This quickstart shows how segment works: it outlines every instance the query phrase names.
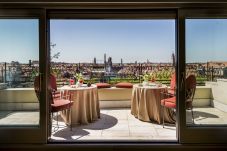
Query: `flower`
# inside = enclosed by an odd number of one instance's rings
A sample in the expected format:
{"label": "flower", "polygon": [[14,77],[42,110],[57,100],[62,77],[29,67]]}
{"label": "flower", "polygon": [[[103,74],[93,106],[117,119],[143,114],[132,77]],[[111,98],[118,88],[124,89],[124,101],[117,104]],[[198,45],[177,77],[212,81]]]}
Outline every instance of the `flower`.
{"label": "flower", "polygon": [[150,73],[151,80],[152,78],[156,78],[158,74],[158,72],[154,71]]}
{"label": "flower", "polygon": [[79,82],[79,80],[83,80],[83,75],[80,73],[76,73],[76,75],[74,76]]}
{"label": "flower", "polygon": [[144,82],[145,81],[149,81],[151,78],[150,74],[144,74],[143,77]]}

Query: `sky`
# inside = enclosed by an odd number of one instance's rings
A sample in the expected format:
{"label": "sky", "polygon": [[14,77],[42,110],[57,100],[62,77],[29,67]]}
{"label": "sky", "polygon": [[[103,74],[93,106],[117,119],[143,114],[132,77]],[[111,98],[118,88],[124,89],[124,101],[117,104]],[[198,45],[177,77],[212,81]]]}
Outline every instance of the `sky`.
{"label": "sky", "polygon": [[186,62],[198,62],[217,61],[227,61],[227,19],[187,19],[186,22]]}
{"label": "sky", "polygon": [[39,34],[38,23],[39,25],[38,19],[0,19],[0,62],[5,62],[18,61],[21,63],[28,63],[30,59],[31,60],[38,60],[39,56]]}
{"label": "sky", "polygon": [[[124,63],[133,62],[146,62],[147,58],[151,62],[171,62],[171,55],[176,49],[175,45],[176,41],[175,20],[170,20],[50,20],[50,39],[52,43],[57,45],[50,50],[52,55],[60,51],[60,58],[52,60],[59,62],[70,62],[74,63],[83,62],[92,62],[95,56],[98,63],[103,61],[104,52],[107,56],[107,58],[111,56],[114,63],[119,63],[122,57]],[[227,61],[227,19],[186,19],[186,62]],[[18,61],[22,63],[28,63],[29,60],[38,60],[39,40],[38,19],[0,19],[0,62],[5,62]]]}
{"label": "sky", "polygon": [[171,55],[175,50],[175,20],[50,20],[50,38],[52,43],[57,45],[52,49],[52,54],[60,51],[60,57],[53,61],[75,62],[73,63],[82,62],[92,62],[95,56],[98,63],[103,62],[104,58],[104,53],[106,53],[107,57],[112,57],[112,61],[119,64],[122,57],[124,63],[135,62],[146,62],[148,58],[149,62],[171,62]]}

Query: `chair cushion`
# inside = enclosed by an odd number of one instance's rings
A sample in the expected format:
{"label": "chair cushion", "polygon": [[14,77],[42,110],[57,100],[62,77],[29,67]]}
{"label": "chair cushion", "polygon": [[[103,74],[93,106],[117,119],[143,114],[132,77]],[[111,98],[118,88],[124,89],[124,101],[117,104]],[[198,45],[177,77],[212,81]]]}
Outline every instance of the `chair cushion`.
{"label": "chair cushion", "polygon": [[176,106],[176,97],[169,97],[171,98],[162,99],[161,101],[161,105],[164,106],[172,108],[175,108]]}
{"label": "chair cushion", "polygon": [[133,86],[133,84],[125,82],[121,82],[123,83],[118,83],[116,84],[116,88],[132,88]]}
{"label": "chair cushion", "polygon": [[96,85],[98,89],[103,88],[110,88],[112,86],[110,84],[106,83],[96,83]]}
{"label": "chair cushion", "polygon": [[51,103],[51,111],[54,112],[63,111],[61,110],[69,109],[73,104],[73,102],[65,99],[56,99],[52,105]]}
{"label": "chair cushion", "polygon": [[164,106],[168,108],[176,108],[176,103],[170,102],[169,103],[168,101],[164,103],[166,104],[162,106]]}

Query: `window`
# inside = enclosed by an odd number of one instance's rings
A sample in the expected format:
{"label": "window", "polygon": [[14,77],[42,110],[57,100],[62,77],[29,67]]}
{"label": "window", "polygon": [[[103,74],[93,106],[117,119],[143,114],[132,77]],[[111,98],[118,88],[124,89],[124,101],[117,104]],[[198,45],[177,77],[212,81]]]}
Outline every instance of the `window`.
{"label": "window", "polygon": [[[1,143],[42,143],[46,142],[47,127],[46,122],[48,118],[48,114],[46,114],[49,108],[46,108],[49,103],[47,99],[47,75],[48,71],[46,67],[47,65],[45,57],[46,57],[45,43],[46,43],[44,27],[45,27],[44,21],[43,12],[38,9],[34,10],[30,9],[29,10],[13,9],[1,9],[0,18],[0,39],[1,43],[0,50],[0,110],[0,130],[2,135],[0,137]],[[41,93],[36,95],[34,88],[34,80],[37,75],[40,75],[40,85]]]}
{"label": "window", "polygon": [[[179,67],[179,79],[181,79],[181,83],[178,83],[179,89],[179,106],[180,114],[178,115],[180,119],[180,138],[181,142],[194,143],[198,142],[205,143],[224,143],[225,139],[224,138],[226,129],[225,114],[225,107],[223,99],[225,100],[225,96],[223,92],[224,72],[224,68],[223,64],[225,61],[224,57],[226,55],[224,50],[226,46],[224,42],[226,29],[225,30],[226,18],[224,11],[222,13],[215,10],[185,10],[179,11],[180,16],[179,17],[179,48],[183,51],[179,51],[180,60]],[[193,97],[188,97],[191,88],[195,88],[195,92]],[[192,80],[194,76],[196,81]],[[193,101],[189,101],[193,99]]]}
{"label": "window", "polygon": [[0,42],[1,40],[0,51],[1,54],[0,59],[0,95],[1,99],[0,104],[0,126],[24,126],[39,125],[39,102],[36,96],[34,89],[34,79],[39,73],[39,19],[0,19]]}
{"label": "window", "polygon": [[[193,102],[194,124],[199,125],[223,125],[227,124],[226,118],[227,116],[227,108],[225,100],[227,99],[227,96],[225,92],[226,81],[227,61],[227,55],[226,51],[227,47],[225,40],[227,39],[227,19],[187,19],[186,22],[186,71],[187,75],[192,74],[196,75],[197,86]],[[193,120],[191,120],[191,115],[189,110],[186,115],[188,120],[188,124],[193,124]]]}
{"label": "window", "polygon": [[[50,19],[50,35],[51,69],[52,73],[57,79],[57,85],[59,90],[68,88],[73,94],[72,119],[70,123],[70,114],[65,113],[61,114],[63,119],[60,124],[71,123],[75,132],[73,136],[67,127],[60,128],[52,134],[52,140],[57,141],[75,141],[98,140],[102,141],[109,140],[131,140],[152,141],[156,140],[160,141],[165,140],[172,141],[176,141],[176,130],[174,112],[170,109],[166,109],[165,116],[166,128],[162,127],[161,91],[170,85],[170,80],[172,75],[175,71],[175,19],[88,19]],[[98,89],[99,106],[89,94],[87,89],[91,89],[96,85]],[[145,90],[148,95],[137,100],[134,94],[134,89],[138,89],[138,94],[140,88]],[[137,111],[136,101],[144,101],[151,104],[143,109],[138,107],[138,114]],[[92,117],[88,118],[87,113]],[[143,112],[146,109],[148,113]],[[86,124],[86,126],[82,125],[77,124]],[[83,89],[84,93],[80,93]],[[87,96],[83,96],[86,92]],[[57,122],[54,119],[53,123]],[[101,114],[99,115],[99,109]],[[68,136],[66,140],[65,136]]]}

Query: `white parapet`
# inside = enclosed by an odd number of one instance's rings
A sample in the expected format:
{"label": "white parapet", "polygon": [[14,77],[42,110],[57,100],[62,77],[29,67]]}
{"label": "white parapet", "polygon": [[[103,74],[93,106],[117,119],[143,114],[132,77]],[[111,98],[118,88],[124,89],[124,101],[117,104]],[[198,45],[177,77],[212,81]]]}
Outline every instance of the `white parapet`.
{"label": "white parapet", "polygon": [[130,108],[131,104],[132,88],[120,88],[112,87],[110,88],[106,88],[98,89],[98,94],[100,102],[100,108]]}
{"label": "white parapet", "polygon": [[211,106],[212,106],[225,112],[227,112],[227,79],[217,79],[217,82],[207,82],[206,85],[210,86],[212,91],[212,98],[213,98],[211,102]]}
{"label": "white parapet", "polygon": [[[121,107],[130,107],[131,105],[132,89],[124,88],[118,88],[113,87],[109,88],[99,89],[98,91],[100,103],[100,107],[102,108]],[[210,106],[211,104],[212,96],[211,91],[211,87],[207,86],[197,86],[193,103],[193,106],[196,107]]]}
{"label": "white parapet", "polygon": [[[34,88],[9,88],[11,89],[6,89],[0,90],[0,110],[35,110],[39,108],[39,103],[34,91]],[[122,107],[131,107],[132,88],[122,88],[110,87],[112,88],[108,88],[98,89],[98,93],[100,104],[100,108]],[[197,107],[206,106],[210,106],[213,99],[212,91],[210,85],[206,86],[198,86],[196,90],[194,99],[193,104],[193,106]]]}
{"label": "white parapet", "polygon": [[212,95],[211,87],[209,86],[197,86],[196,89],[194,98],[193,102],[193,106],[196,107],[200,107],[209,106],[211,105]]}
{"label": "white parapet", "polygon": [[0,90],[0,109],[1,111],[6,110],[38,110],[39,108],[39,103],[37,98],[35,94],[34,88],[7,88],[9,89],[4,89]]}

